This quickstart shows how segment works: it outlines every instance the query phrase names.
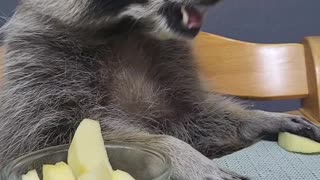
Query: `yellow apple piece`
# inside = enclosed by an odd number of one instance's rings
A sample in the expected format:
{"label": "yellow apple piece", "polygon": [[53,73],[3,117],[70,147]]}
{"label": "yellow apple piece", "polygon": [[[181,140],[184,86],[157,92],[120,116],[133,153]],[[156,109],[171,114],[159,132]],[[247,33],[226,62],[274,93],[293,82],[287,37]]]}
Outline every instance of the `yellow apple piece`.
{"label": "yellow apple piece", "polygon": [[110,164],[106,149],[105,150],[104,142],[101,131],[100,125],[98,121],[90,120],[91,119],[86,119],[81,122],[76,131],[68,151],[68,163],[77,177],[90,172],[101,165],[101,163],[105,163],[108,172],[112,175],[112,168]]}
{"label": "yellow apple piece", "polygon": [[112,175],[108,169],[108,168],[105,163],[102,163],[101,165],[87,173],[82,175],[78,177],[78,180],[112,180]]}
{"label": "yellow apple piece", "polygon": [[22,175],[22,180],[40,180],[36,170],[31,170],[26,173],[27,174]]}
{"label": "yellow apple piece", "polygon": [[70,166],[63,162],[60,162],[55,165],[43,165],[43,180],[75,180],[75,178],[70,167]]}
{"label": "yellow apple piece", "polygon": [[288,151],[293,152],[301,153],[305,154],[320,153],[320,143],[317,142],[307,138],[296,135],[289,133],[285,132],[283,133],[279,133],[278,142],[279,146]]}
{"label": "yellow apple piece", "polygon": [[113,172],[112,175],[112,180],[135,180],[131,175],[126,172],[119,170],[117,170]]}

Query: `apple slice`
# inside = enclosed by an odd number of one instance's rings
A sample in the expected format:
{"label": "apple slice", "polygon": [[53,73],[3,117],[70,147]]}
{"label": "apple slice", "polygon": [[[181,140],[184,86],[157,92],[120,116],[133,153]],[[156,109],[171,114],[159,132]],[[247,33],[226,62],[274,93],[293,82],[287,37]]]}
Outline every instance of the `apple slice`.
{"label": "apple slice", "polygon": [[82,175],[78,177],[78,180],[112,180],[112,175],[108,169],[108,168],[105,163],[102,163],[101,165],[87,173]]}
{"label": "apple slice", "polygon": [[299,136],[290,133],[284,132],[286,133],[279,133],[278,142],[279,146],[288,151],[293,152],[308,154],[315,153],[320,153],[320,143],[317,142],[307,138]]}
{"label": "apple slice", "polygon": [[40,180],[36,170],[31,170],[26,173],[27,174],[22,175],[22,180]]}
{"label": "apple slice", "polygon": [[86,119],[81,122],[76,131],[69,149],[68,154],[68,163],[77,177],[90,172],[99,167],[103,163],[107,167],[107,171],[112,175],[112,168],[110,164],[106,149],[105,150],[104,142],[101,131],[100,125],[98,121],[90,120],[91,119]]}
{"label": "apple slice", "polygon": [[60,162],[55,165],[44,165],[43,168],[43,180],[75,180],[75,178],[73,175],[71,168],[67,164],[63,162]]}
{"label": "apple slice", "polygon": [[112,180],[135,180],[131,175],[126,172],[119,170],[117,170],[113,172],[112,176]]}

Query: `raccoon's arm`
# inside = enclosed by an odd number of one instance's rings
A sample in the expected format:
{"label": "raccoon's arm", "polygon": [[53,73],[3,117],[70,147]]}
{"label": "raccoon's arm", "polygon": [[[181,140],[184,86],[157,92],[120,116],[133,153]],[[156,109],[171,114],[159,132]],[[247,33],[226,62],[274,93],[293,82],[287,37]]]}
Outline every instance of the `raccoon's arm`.
{"label": "raccoon's arm", "polygon": [[216,94],[208,94],[202,104],[202,111],[200,111],[196,117],[196,123],[199,130],[194,132],[191,130],[194,134],[193,146],[208,157],[214,158],[229,154],[243,148],[251,145],[259,140],[266,135],[275,134],[286,131],[314,139],[320,142],[320,128],[304,119],[303,117],[279,113],[274,113],[257,110],[253,110],[248,108],[239,101],[234,99]]}

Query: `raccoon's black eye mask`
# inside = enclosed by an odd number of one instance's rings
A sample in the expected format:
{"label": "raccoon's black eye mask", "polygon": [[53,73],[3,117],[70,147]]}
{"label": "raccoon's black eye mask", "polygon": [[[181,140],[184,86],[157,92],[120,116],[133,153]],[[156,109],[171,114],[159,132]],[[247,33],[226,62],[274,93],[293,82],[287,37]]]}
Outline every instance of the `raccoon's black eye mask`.
{"label": "raccoon's black eye mask", "polygon": [[146,32],[156,36],[167,37],[169,38],[182,37],[192,38],[196,36],[202,26],[204,13],[203,8],[218,2],[220,0],[93,0],[93,9],[95,13],[102,17],[104,16],[113,18],[117,21],[118,20],[131,19],[137,27],[141,28]]}

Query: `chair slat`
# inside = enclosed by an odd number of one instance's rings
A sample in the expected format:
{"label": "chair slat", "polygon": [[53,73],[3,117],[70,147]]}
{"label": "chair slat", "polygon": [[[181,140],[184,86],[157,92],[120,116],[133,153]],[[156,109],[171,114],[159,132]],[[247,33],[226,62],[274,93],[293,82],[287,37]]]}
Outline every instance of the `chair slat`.
{"label": "chair slat", "polygon": [[226,94],[248,98],[269,100],[282,99],[293,99],[306,97],[308,94],[304,49],[302,44],[258,44],[238,41],[206,33],[200,33],[195,42],[195,54],[197,58],[197,63],[199,67],[199,72],[208,91],[212,91]]}

